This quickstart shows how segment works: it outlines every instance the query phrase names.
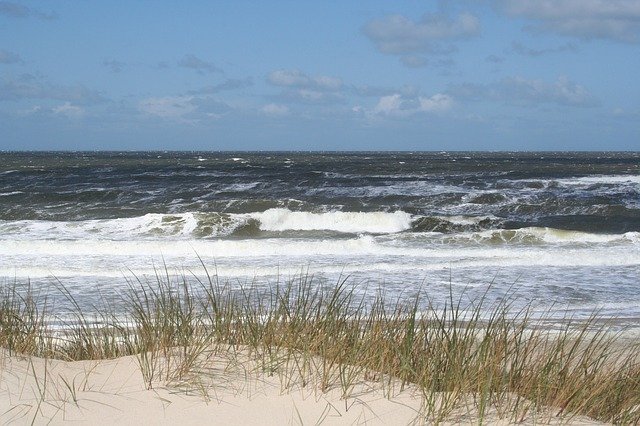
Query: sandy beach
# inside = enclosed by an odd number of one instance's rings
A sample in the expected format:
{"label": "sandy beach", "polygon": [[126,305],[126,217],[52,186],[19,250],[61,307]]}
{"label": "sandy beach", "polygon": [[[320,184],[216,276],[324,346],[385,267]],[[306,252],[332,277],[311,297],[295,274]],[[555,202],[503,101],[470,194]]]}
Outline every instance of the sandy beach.
{"label": "sandy beach", "polygon": [[[425,424],[420,412],[424,402],[420,390],[410,385],[401,390],[399,383],[390,384],[393,389],[384,389],[379,382],[359,381],[348,398],[343,398],[340,388],[334,387],[323,392],[314,383],[302,388],[298,382],[285,386],[282,375],[260,373],[260,366],[249,360],[246,354],[236,354],[232,359],[221,354],[212,361],[206,374],[191,383],[154,384],[150,390],[146,386],[136,357],[130,356],[112,360],[67,362],[34,357],[10,356],[4,351],[0,372],[0,421],[4,424],[85,424],[89,425],[134,424],[252,424],[259,425],[308,424]],[[473,408],[460,407],[444,424],[478,424],[479,418]],[[550,411],[524,419],[524,424],[543,422],[552,424],[563,423]],[[491,424],[510,424],[509,418],[502,418],[494,408],[485,415],[484,422]],[[603,424],[582,416],[577,416],[562,424]]]}

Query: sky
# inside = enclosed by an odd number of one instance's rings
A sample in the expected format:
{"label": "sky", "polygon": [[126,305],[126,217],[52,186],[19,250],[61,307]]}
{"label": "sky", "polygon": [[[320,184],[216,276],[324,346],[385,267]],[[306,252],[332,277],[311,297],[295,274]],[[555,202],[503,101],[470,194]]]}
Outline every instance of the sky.
{"label": "sky", "polygon": [[304,1],[97,1],[13,1],[0,1],[0,150],[549,150],[640,150],[640,0],[596,0]]}

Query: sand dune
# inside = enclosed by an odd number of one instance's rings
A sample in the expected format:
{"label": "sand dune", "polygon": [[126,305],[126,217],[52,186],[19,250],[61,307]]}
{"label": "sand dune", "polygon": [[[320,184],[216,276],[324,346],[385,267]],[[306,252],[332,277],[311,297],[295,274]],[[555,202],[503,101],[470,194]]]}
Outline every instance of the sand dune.
{"label": "sand dune", "polygon": [[[401,390],[400,384],[390,381],[387,386],[364,380],[358,381],[346,399],[339,386],[322,391],[316,382],[301,388],[301,380],[282,371],[269,375],[245,353],[224,354],[219,352],[212,356],[206,369],[187,380],[166,382],[154,381],[150,390],[145,382],[137,357],[131,356],[111,360],[66,362],[33,357],[11,356],[3,352],[0,373],[0,424],[82,424],[101,425],[124,424],[258,424],[263,425],[310,424],[421,424],[425,422],[421,415],[422,397],[416,387],[408,386]],[[478,423],[477,412],[461,407],[446,421],[452,423]],[[559,423],[550,412],[525,419],[525,423],[544,422]],[[491,424],[509,424],[508,418],[500,420],[498,412],[492,410],[484,421]],[[599,424],[584,417],[571,419],[574,424]]]}

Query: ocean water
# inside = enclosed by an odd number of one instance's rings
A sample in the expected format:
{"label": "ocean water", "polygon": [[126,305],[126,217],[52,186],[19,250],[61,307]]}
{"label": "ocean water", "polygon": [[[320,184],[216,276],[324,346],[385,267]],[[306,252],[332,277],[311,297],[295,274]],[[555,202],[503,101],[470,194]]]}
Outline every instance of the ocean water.
{"label": "ocean water", "polygon": [[381,291],[390,299],[408,298],[421,291],[432,304],[442,304],[452,296],[472,302],[486,292],[490,302],[511,295],[515,308],[530,303],[541,310],[553,305],[564,315],[587,316],[594,312],[634,324],[640,323],[640,153],[453,153],[252,153],[182,152],[72,153],[0,153],[0,283],[28,283],[39,289],[60,281],[84,306],[96,305],[100,300],[120,297],[131,279],[153,281],[156,274],[204,276],[202,261],[212,275],[232,286],[261,286],[266,289],[304,273],[319,285],[332,284],[345,277],[362,295]]}

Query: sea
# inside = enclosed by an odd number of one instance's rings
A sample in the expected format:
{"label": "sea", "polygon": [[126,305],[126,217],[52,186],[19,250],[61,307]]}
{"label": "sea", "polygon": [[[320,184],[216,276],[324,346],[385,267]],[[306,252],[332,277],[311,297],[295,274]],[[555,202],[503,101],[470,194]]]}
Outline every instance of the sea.
{"label": "sea", "polygon": [[394,301],[410,300],[417,295],[432,306],[443,306],[453,300],[472,305],[482,299],[487,305],[507,299],[513,309],[551,310],[561,316],[585,318],[593,314],[640,327],[640,152],[0,152],[0,285],[28,285],[34,291],[46,291],[49,299],[64,298],[54,289],[62,285],[82,307],[96,307],[106,300],[118,301],[134,282],[152,282],[160,276],[198,278],[210,276],[230,287],[272,289],[281,284],[303,277],[314,285],[329,286],[344,282],[365,299],[379,295]]}

